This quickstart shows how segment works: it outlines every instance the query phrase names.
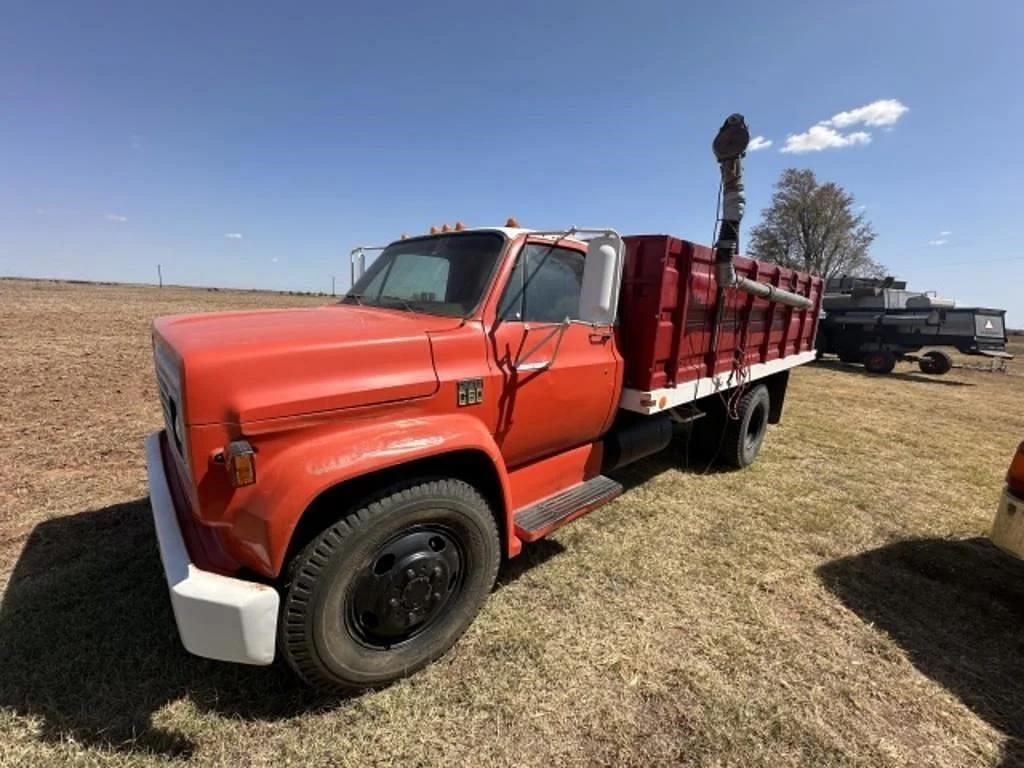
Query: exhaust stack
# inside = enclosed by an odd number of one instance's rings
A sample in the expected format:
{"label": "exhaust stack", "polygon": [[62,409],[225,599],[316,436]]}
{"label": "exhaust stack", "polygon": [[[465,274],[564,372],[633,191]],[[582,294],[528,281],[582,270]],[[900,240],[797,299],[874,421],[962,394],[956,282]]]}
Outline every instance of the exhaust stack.
{"label": "exhaust stack", "polygon": [[802,309],[812,307],[811,301],[804,296],[747,278],[740,277],[735,271],[733,260],[739,248],[739,229],[745,206],[745,199],[742,172],[742,159],[749,143],[749,131],[742,115],[735,113],[728,117],[714,140],[712,148],[720,167],[722,187],[722,212],[718,236],[715,246],[715,274],[719,288],[732,287],[786,305]]}

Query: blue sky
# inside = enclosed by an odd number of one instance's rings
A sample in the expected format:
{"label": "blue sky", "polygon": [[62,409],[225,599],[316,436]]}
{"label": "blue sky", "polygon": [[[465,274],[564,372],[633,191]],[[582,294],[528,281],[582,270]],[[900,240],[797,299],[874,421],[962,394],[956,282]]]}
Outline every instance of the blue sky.
{"label": "blue sky", "polygon": [[[496,224],[515,214],[525,226],[610,225],[625,233],[665,231],[706,243],[712,237],[717,173],[708,145],[723,117],[734,110],[745,113],[753,133],[774,143],[748,156],[748,228],[755,223],[782,168],[806,167],[852,192],[880,234],[872,254],[914,287],[1009,310],[1011,324],[1024,327],[1024,251],[1017,228],[1024,217],[1024,164],[1013,133],[1023,124],[1024,5],[1018,2],[700,3],[561,4],[544,3],[329,3],[285,4],[6,3],[0,33],[0,274],[153,282],[158,261],[168,281],[188,284],[326,290],[334,273],[345,285],[347,250],[461,219],[472,225]],[[876,125],[833,116],[890,99],[907,110]],[[836,138],[818,129],[798,146],[823,138],[844,145],[799,153],[781,153],[788,140],[831,118]]]}

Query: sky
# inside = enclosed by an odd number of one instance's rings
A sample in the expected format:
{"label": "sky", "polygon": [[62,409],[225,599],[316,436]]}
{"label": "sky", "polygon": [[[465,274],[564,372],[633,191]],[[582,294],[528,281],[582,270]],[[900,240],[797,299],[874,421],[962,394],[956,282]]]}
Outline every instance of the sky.
{"label": "sky", "polygon": [[879,234],[871,255],[914,289],[935,291],[966,303],[1006,308],[1010,326],[1024,327],[1024,248],[1016,229],[1024,217],[1024,168],[1014,131],[1023,126],[1024,6],[1021,2],[693,3],[677,2],[567,3],[547,2],[225,4],[209,3],[6,2],[0,32],[0,274],[155,283],[158,262],[168,283],[321,291],[348,286],[348,250],[461,220],[472,226],[499,225],[512,215],[527,227],[610,226],[627,233],[666,232],[705,243],[713,238],[718,173],[709,145],[725,115],[742,111],[757,141],[745,164],[748,207],[744,230],[756,223],[783,168],[808,168],[849,191]]}

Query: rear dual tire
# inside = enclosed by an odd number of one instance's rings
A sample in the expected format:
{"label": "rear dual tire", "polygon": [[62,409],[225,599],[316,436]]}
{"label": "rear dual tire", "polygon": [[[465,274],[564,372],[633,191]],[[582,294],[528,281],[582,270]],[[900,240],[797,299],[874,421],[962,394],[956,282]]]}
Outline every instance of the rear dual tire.
{"label": "rear dual tire", "polygon": [[456,479],[432,479],[396,484],[321,532],[290,563],[279,630],[279,647],[288,665],[307,683],[320,688],[361,689],[382,686],[418,670],[447,652],[472,622],[493,587],[500,561],[500,540],[493,515],[486,501],[471,485]]}
{"label": "rear dual tire", "polygon": [[737,469],[742,469],[751,465],[757,457],[766,435],[770,406],[770,398],[768,390],[764,385],[756,385],[743,395],[736,409],[739,419],[728,418],[724,438],[720,459],[725,465]]}

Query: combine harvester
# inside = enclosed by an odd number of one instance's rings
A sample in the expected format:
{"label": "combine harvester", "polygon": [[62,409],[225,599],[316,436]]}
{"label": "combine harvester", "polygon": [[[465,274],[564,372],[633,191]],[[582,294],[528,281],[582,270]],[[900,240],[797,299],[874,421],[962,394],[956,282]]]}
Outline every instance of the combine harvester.
{"label": "combine harvester", "polygon": [[931,349],[922,355],[914,354],[926,347],[951,347],[966,355],[986,356],[992,363],[990,370],[1005,369],[1005,362],[1013,358],[1006,350],[1005,310],[982,308],[957,308],[953,300],[926,293],[907,291],[905,282],[888,279],[840,277],[828,280],[823,305],[825,313],[821,320],[816,343],[820,353],[836,354],[845,363],[861,363],[870,373],[890,373],[898,360],[916,362],[923,373],[942,376],[954,366],[952,358],[943,350]]}
{"label": "combine harvester", "polygon": [[713,144],[723,179],[723,216],[714,250],[666,235],[621,236],[612,228],[533,231],[515,225],[443,231],[393,242],[362,272],[365,249],[354,251],[355,286],[340,303],[322,308],[165,317],[154,321],[154,357],[166,428],[148,438],[147,457],[153,514],[176,621],[185,648],[202,657],[266,665],[279,656],[310,684],[354,688],[377,686],[410,673],[443,654],[469,626],[494,584],[500,560],[621,494],[623,486],[607,473],[669,447],[676,425],[712,425],[701,432],[727,465],[744,468],[756,458],[769,424],[780,421],[790,369],[815,359],[814,340],[822,293],[820,278],[737,256],[744,201],[741,162],[750,136],[741,115],[728,118]]}

